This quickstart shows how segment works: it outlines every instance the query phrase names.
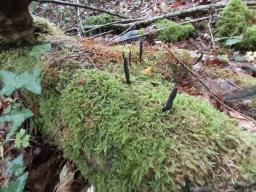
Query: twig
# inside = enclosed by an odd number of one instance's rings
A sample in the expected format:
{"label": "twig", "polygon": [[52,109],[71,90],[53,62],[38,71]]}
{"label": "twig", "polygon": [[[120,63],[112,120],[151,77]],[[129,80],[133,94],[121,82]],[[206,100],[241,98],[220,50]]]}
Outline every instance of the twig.
{"label": "twig", "polygon": [[[79,7],[75,7],[76,10],[77,24],[79,27],[78,27],[79,29],[78,32],[81,39],[84,33],[83,25],[80,17],[80,11]],[[78,4],[80,3],[79,0],[75,0],[75,3]]]}
{"label": "twig", "polygon": [[50,11],[48,10],[44,11],[38,13],[34,15],[36,16],[39,16],[44,14]]}
{"label": "twig", "polygon": [[85,33],[88,33],[97,29],[98,29],[111,26],[111,27],[116,24],[123,23],[127,23],[132,22],[137,20],[135,19],[122,19],[124,20],[120,20],[104,24],[100,25],[95,25],[85,26],[84,28],[89,30],[85,31]]}
{"label": "twig", "polygon": [[256,124],[256,121],[253,119],[241,113],[230,107],[221,101],[209,87],[203,82],[197,74],[196,74],[190,69],[171,51],[168,47],[164,45],[164,48],[175,58],[176,58],[177,61],[188,71],[196,78],[197,78],[200,83],[205,87],[214,98],[217,101],[225,107],[230,110],[236,113],[253,122]]}
{"label": "twig", "polygon": [[114,37],[112,40],[113,41],[117,38],[125,34],[131,30],[132,28],[136,26],[136,21],[135,24],[130,27],[120,34]]}
{"label": "twig", "polygon": [[100,33],[96,35],[89,37],[89,39],[92,39],[106,34],[113,32],[113,30],[109,30],[111,31],[105,31],[107,32]]}
{"label": "twig", "polygon": [[52,0],[33,0],[38,2],[41,3],[53,3],[57,4],[70,6],[82,8],[91,10],[100,12],[115,16],[119,17],[120,18],[126,19],[127,17],[114,13],[111,12],[104,9],[102,9],[86,5],[78,4],[64,1]]}
{"label": "twig", "polygon": [[212,31],[211,27],[211,23],[212,17],[210,17],[208,22],[208,26],[209,32],[211,36],[212,45],[214,50],[216,49],[215,43]]}
{"label": "twig", "polygon": [[94,67],[95,69],[99,69],[97,67],[89,56],[87,57],[88,59]]}

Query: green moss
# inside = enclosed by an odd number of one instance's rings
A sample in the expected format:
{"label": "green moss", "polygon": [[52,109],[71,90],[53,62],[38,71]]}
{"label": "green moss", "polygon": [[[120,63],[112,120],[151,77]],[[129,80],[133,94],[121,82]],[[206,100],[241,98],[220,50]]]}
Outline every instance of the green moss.
{"label": "green moss", "polygon": [[0,66],[1,70],[7,70],[12,71],[18,73],[24,72],[26,70],[30,70],[38,64],[38,61],[36,57],[30,56],[30,53],[32,49],[31,45],[26,47],[21,48],[23,49],[11,49],[4,51],[0,51]]}
{"label": "green moss", "polygon": [[195,29],[191,24],[181,25],[167,19],[162,19],[156,23],[156,25],[159,29],[164,28],[158,34],[158,38],[161,40],[169,42],[176,42],[181,40],[195,35]]}
{"label": "green moss", "polygon": [[105,13],[102,14],[94,16],[91,16],[87,18],[84,22],[85,25],[98,25],[105,24],[111,22],[116,19],[116,17]]}
{"label": "green moss", "polygon": [[230,0],[228,4],[226,6],[221,13],[221,16],[219,20],[216,25],[216,29],[217,37],[229,37],[241,35],[247,28],[250,24],[250,23],[255,21],[255,17],[242,0]]}
{"label": "green moss", "polygon": [[[180,187],[183,182],[182,177],[187,174],[194,182],[201,184],[209,183],[227,173],[231,174],[229,165],[234,163],[239,168],[243,160],[243,154],[247,149],[248,144],[243,141],[240,131],[236,130],[234,123],[223,114],[217,111],[208,103],[197,98],[179,94],[176,99],[173,112],[161,113],[161,108],[165,103],[169,93],[167,86],[152,84],[148,81],[139,81],[133,86],[124,85],[119,77],[114,77],[109,73],[94,70],[78,71],[65,89],[61,91],[61,95],[48,99],[41,100],[41,106],[42,120],[45,124],[44,131],[55,135],[66,157],[73,160],[81,171],[95,187],[97,191],[125,191],[179,191]],[[226,161],[220,160],[223,154],[228,157],[233,157]],[[233,169],[232,173],[240,173],[239,169]],[[251,161],[248,154],[248,166]]]}
{"label": "green moss", "polygon": [[48,20],[44,18],[36,16],[33,16],[33,28],[34,32],[40,35],[50,35],[59,34],[61,33],[58,29],[55,24],[52,23]]}
{"label": "green moss", "polygon": [[240,45],[246,49],[246,50],[250,50],[255,51],[256,49],[256,25],[252,25],[254,26],[248,27],[243,36],[242,43],[242,45]]}

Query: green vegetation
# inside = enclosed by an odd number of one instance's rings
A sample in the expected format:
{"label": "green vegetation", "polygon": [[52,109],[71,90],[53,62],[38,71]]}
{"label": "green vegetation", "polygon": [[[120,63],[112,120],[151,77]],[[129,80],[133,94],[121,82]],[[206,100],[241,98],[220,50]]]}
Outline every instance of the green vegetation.
{"label": "green vegetation", "polygon": [[[232,171],[240,174],[241,165],[245,161],[242,154],[250,144],[245,143],[241,132],[236,129],[234,123],[223,114],[217,111],[208,103],[197,98],[180,94],[175,101],[175,105],[173,111],[164,114],[160,112],[169,93],[169,89],[161,84],[155,85],[141,79],[136,86],[127,86],[122,83],[120,78],[105,72],[93,70],[78,71],[72,81],[61,91],[61,95],[53,94],[50,98],[41,100],[40,104],[44,131],[57,139],[67,158],[74,160],[79,169],[86,176],[90,175],[89,180],[95,186],[97,191],[178,191],[182,183],[181,179],[185,174],[192,178],[196,183],[205,184],[221,176],[217,174],[219,167],[224,167],[225,171],[229,172],[229,165],[219,159],[225,153],[238,168]],[[247,161],[252,163],[249,154]]]}
{"label": "green vegetation", "polygon": [[55,25],[55,24],[52,23],[48,20],[44,18],[36,16],[33,16],[33,29],[35,34],[38,35],[52,35],[56,34],[61,33]]}
{"label": "green vegetation", "polygon": [[[27,148],[29,145],[30,135],[26,133],[25,129],[18,130],[25,120],[32,117],[33,113],[28,109],[21,105],[19,101],[11,97],[12,93],[18,89],[22,88],[27,90],[36,94],[41,94],[40,77],[40,70],[37,68],[30,72],[25,72],[19,75],[17,75],[9,71],[0,70],[0,74],[1,84],[2,86],[0,92],[1,99],[4,103],[9,105],[5,108],[2,108],[0,119],[1,124],[5,123],[9,123],[9,128],[8,133],[5,137],[0,139],[0,149],[10,148],[12,146],[18,149]],[[1,165],[3,173],[1,173],[1,176],[10,178],[10,180],[4,185],[0,187],[0,191],[7,192],[15,191],[22,192],[26,183],[27,178],[28,174],[25,170],[25,167],[23,161],[23,155],[19,155],[17,158],[8,162],[1,158]],[[4,154],[2,150],[1,155]]]}
{"label": "green vegetation", "polygon": [[216,26],[216,35],[218,40],[223,41],[225,45],[229,46],[233,46],[234,44],[236,49],[251,50],[255,50],[256,48],[256,29],[255,25],[256,21],[256,11],[254,10],[250,10],[242,0],[230,0],[228,4],[226,6],[221,13],[221,17],[217,23]]}
{"label": "green vegetation", "polygon": [[116,17],[105,13],[102,14],[94,16],[91,16],[87,18],[84,22],[85,25],[98,25],[105,24],[111,22],[116,19]]}
{"label": "green vegetation", "polygon": [[256,25],[252,25],[254,26],[248,27],[243,36],[242,41],[242,46],[245,48],[243,49],[250,50],[256,50]]}
{"label": "green vegetation", "polygon": [[191,37],[195,35],[195,28],[190,24],[181,25],[167,19],[163,19],[155,23],[156,25],[159,29],[163,28],[165,28],[158,33],[158,38],[161,40],[169,42],[176,42],[186,38]]}
{"label": "green vegetation", "polygon": [[216,29],[217,37],[229,37],[241,35],[247,28],[250,24],[251,19],[252,20],[251,16],[250,11],[246,5],[242,0],[230,0],[228,4],[226,6],[221,13],[221,17],[217,23],[216,25]]}
{"label": "green vegetation", "polygon": [[[195,97],[179,94],[175,100],[172,111],[165,113],[161,113],[161,108],[165,103],[170,91],[168,81],[164,81],[161,75],[155,72],[156,63],[153,59],[144,58],[143,66],[138,67],[133,62],[131,70],[133,84],[129,86],[123,83],[124,78],[121,64],[115,63],[103,67],[109,72],[87,69],[82,70],[78,68],[78,64],[70,60],[63,62],[59,67],[48,64],[48,60],[44,60],[42,82],[44,86],[42,97],[32,100],[39,103],[40,116],[35,114],[36,122],[40,122],[41,131],[53,138],[68,159],[72,159],[84,176],[95,186],[97,191],[120,191],[124,192],[135,191],[179,191],[184,180],[183,176],[188,175],[196,184],[203,185],[217,183],[225,178],[225,181],[238,180],[247,175],[252,176],[256,173],[251,169],[255,164],[255,157],[254,150],[248,151],[256,145],[250,140],[251,136],[245,136],[243,132],[236,129],[235,123],[222,113],[216,110],[207,102]],[[22,51],[11,50],[1,54],[0,61],[2,57],[7,62],[6,69],[15,70],[19,69],[19,73],[23,73],[22,68],[31,67],[30,59],[37,52],[36,48],[27,48]],[[154,73],[152,77],[143,74],[143,69],[151,65]],[[26,54],[29,62],[18,65],[19,55],[22,59]],[[179,52],[177,54],[182,57],[190,58],[187,53]],[[60,54],[68,53],[68,49],[63,49]],[[12,67],[12,63],[17,63],[17,69]],[[47,44],[40,48],[47,49]],[[30,96],[26,100],[31,101]],[[229,179],[225,174],[230,175]],[[30,54],[33,49],[34,54]]]}

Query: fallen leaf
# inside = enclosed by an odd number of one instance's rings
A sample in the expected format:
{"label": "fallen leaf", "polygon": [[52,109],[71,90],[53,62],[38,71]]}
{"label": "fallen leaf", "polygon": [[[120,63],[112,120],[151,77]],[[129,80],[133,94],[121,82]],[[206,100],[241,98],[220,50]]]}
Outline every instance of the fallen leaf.
{"label": "fallen leaf", "polygon": [[144,74],[150,77],[152,76],[152,67],[149,67],[144,70]]}

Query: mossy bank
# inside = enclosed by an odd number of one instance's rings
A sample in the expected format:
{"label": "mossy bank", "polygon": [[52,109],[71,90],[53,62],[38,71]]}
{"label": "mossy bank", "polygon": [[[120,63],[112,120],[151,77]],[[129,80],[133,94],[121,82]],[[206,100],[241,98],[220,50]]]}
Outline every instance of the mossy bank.
{"label": "mossy bank", "polygon": [[172,87],[168,81],[163,80],[160,74],[150,77],[137,73],[133,73],[132,84],[128,85],[124,83],[121,63],[112,63],[113,67],[105,67],[100,70],[82,66],[74,61],[68,60],[60,63],[48,64],[59,55],[63,55],[59,48],[44,56],[42,61],[31,58],[31,48],[26,47],[22,50],[16,50],[2,51],[0,55],[1,69],[11,70],[19,73],[30,68],[36,63],[41,64],[43,71],[42,75],[43,93],[40,97],[31,99],[31,96],[25,94],[27,101],[34,104],[32,108],[34,112],[38,110],[34,118],[42,132],[52,138],[63,152],[66,158],[73,160],[80,171],[99,192],[103,191],[126,192],[137,191],[141,192],[152,191],[180,191],[184,181],[184,177],[188,176],[196,185],[209,185],[216,191],[224,191],[223,186],[229,183],[251,177],[255,175],[255,146],[254,137],[236,128],[236,124],[224,114],[216,110],[206,101],[198,97],[194,97],[179,93],[175,100],[173,110],[162,114],[161,109],[165,103]]}

